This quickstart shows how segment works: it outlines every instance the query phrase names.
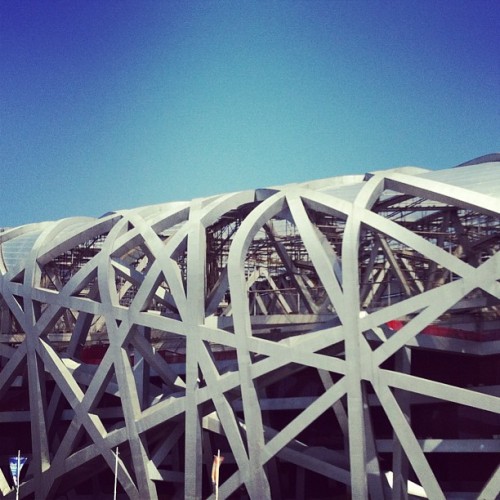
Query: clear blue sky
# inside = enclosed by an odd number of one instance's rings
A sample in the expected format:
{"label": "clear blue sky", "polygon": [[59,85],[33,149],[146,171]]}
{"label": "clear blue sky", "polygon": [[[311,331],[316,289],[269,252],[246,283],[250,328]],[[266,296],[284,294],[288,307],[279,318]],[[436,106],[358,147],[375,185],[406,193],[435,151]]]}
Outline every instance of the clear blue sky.
{"label": "clear blue sky", "polygon": [[78,215],[98,216],[108,211],[175,200],[186,200],[213,194],[406,165],[445,168],[500,149],[500,2],[487,0],[419,1],[172,1],[82,0],[0,1],[0,160],[1,170],[0,227]]}

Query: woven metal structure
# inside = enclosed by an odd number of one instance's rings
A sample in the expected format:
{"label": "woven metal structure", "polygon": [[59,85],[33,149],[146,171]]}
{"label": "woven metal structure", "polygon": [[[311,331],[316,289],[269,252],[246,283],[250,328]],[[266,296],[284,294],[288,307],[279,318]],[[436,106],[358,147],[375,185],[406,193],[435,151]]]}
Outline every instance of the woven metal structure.
{"label": "woven metal structure", "polygon": [[494,498],[500,490],[499,452],[500,376],[500,163],[496,156],[452,169],[433,171],[410,167],[316,181],[120,211],[96,218],[73,218],[7,229],[0,233],[0,461],[0,491],[13,499],[6,457],[20,451],[29,458],[21,478],[20,498],[81,498],[111,493],[116,466],[119,495],[131,499],[213,497],[209,473],[218,450],[224,458],[220,471],[219,498],[407,498],[407,494],[432,498]]}

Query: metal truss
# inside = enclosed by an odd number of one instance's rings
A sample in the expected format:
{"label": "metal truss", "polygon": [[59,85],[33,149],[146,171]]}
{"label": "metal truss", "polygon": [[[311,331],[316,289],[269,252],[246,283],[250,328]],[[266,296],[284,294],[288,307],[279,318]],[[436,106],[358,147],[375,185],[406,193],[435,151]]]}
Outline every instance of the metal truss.
{"label": "metal truss", "polygon": [[[500,490],[499,366],[500,328],[500,164],[492,162],[436,172],[407,168],[224,195],[189,202],[169,203],[108,214],[100,218],[73,218],[10,229],[0,233],[0,369],[0,491],[9,498],[15,497],[6,474],[6,457],[20,449],[29,457],[20,490],[21,498],[74,498],[108,493],[116,465],[120,493],[131,499],[214,497],[209,480],[213,456],[219,448],[225,459],[220,471],[219,498],[392,498],[408,498],[408,485],[417,485],[415,494],[434,499],[464,497],[494,498]],[[471,467],[453,469],[454,457]]]}

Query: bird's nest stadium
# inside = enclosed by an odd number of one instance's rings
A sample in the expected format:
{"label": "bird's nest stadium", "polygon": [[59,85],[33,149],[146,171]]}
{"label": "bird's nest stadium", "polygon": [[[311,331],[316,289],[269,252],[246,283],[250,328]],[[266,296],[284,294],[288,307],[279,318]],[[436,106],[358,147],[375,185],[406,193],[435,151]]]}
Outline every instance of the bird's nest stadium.
{"label": "bird's nest stadium", "polygon": [[[182,498],[320,499],[495,498],[500,488],[500,155],[489,155],[454,168],[440,170],[406,167],[339,177],[112,212],[99,218],[81,217],[4,229],[0,234],[0,491],[2,496],[39,499],[128,498],[133,499]],[[16,493],[8,468],[9,457],[19,452],[27,458]],[[211,479],[213,457],[219,453],[224,457],[215,487]]]}

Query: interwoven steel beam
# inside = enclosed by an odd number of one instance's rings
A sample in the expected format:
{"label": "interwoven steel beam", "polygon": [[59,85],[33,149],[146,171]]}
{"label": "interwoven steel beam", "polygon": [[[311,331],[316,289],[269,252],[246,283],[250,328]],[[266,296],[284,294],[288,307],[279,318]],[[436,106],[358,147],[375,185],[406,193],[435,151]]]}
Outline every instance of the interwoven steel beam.
{"label": "interwoven steel beam", "polygon": [[[329,493],[359,498],[405,498],[409,483],[430,498],[443,498],[461,491],[492,499],[500,490],[497,454],[500,373],[492,360],[500,348],[500,164],[492,162],[436,172],[407,168],[219,196],[117,212],[98,218],[73,218],[10,229],[0,233],[0,419],[3,429],[25,432],[22,452],[29,457],[20,491],[21,497],[54,498],[61,494],[108,493],[116,467],[120,494],[133,499],[176,497],[195,499],[214,496],[209,479],[213,455],[220,449],[225,459],[220,471],[219,498],[247,496],[254,499],[307,496],[317,477]],[[432,458],[440,453],[486,456],[486,471],[471,475],[467,484]],[[458,354],[465,360],[463,377],[439,374],[440,357]],[[14,436],[1,435],[0,461],[20,447]],[[453,437],[434,422],[451,411],[456,417]],[[0,488],[6,497],[15,497],[1,463]],[[481,357],[487,370],[478,374],[468,365]],[[437,362],[419,368],[424,348]],[[431,408],[427,421],[422,415],[423,406]]]}

